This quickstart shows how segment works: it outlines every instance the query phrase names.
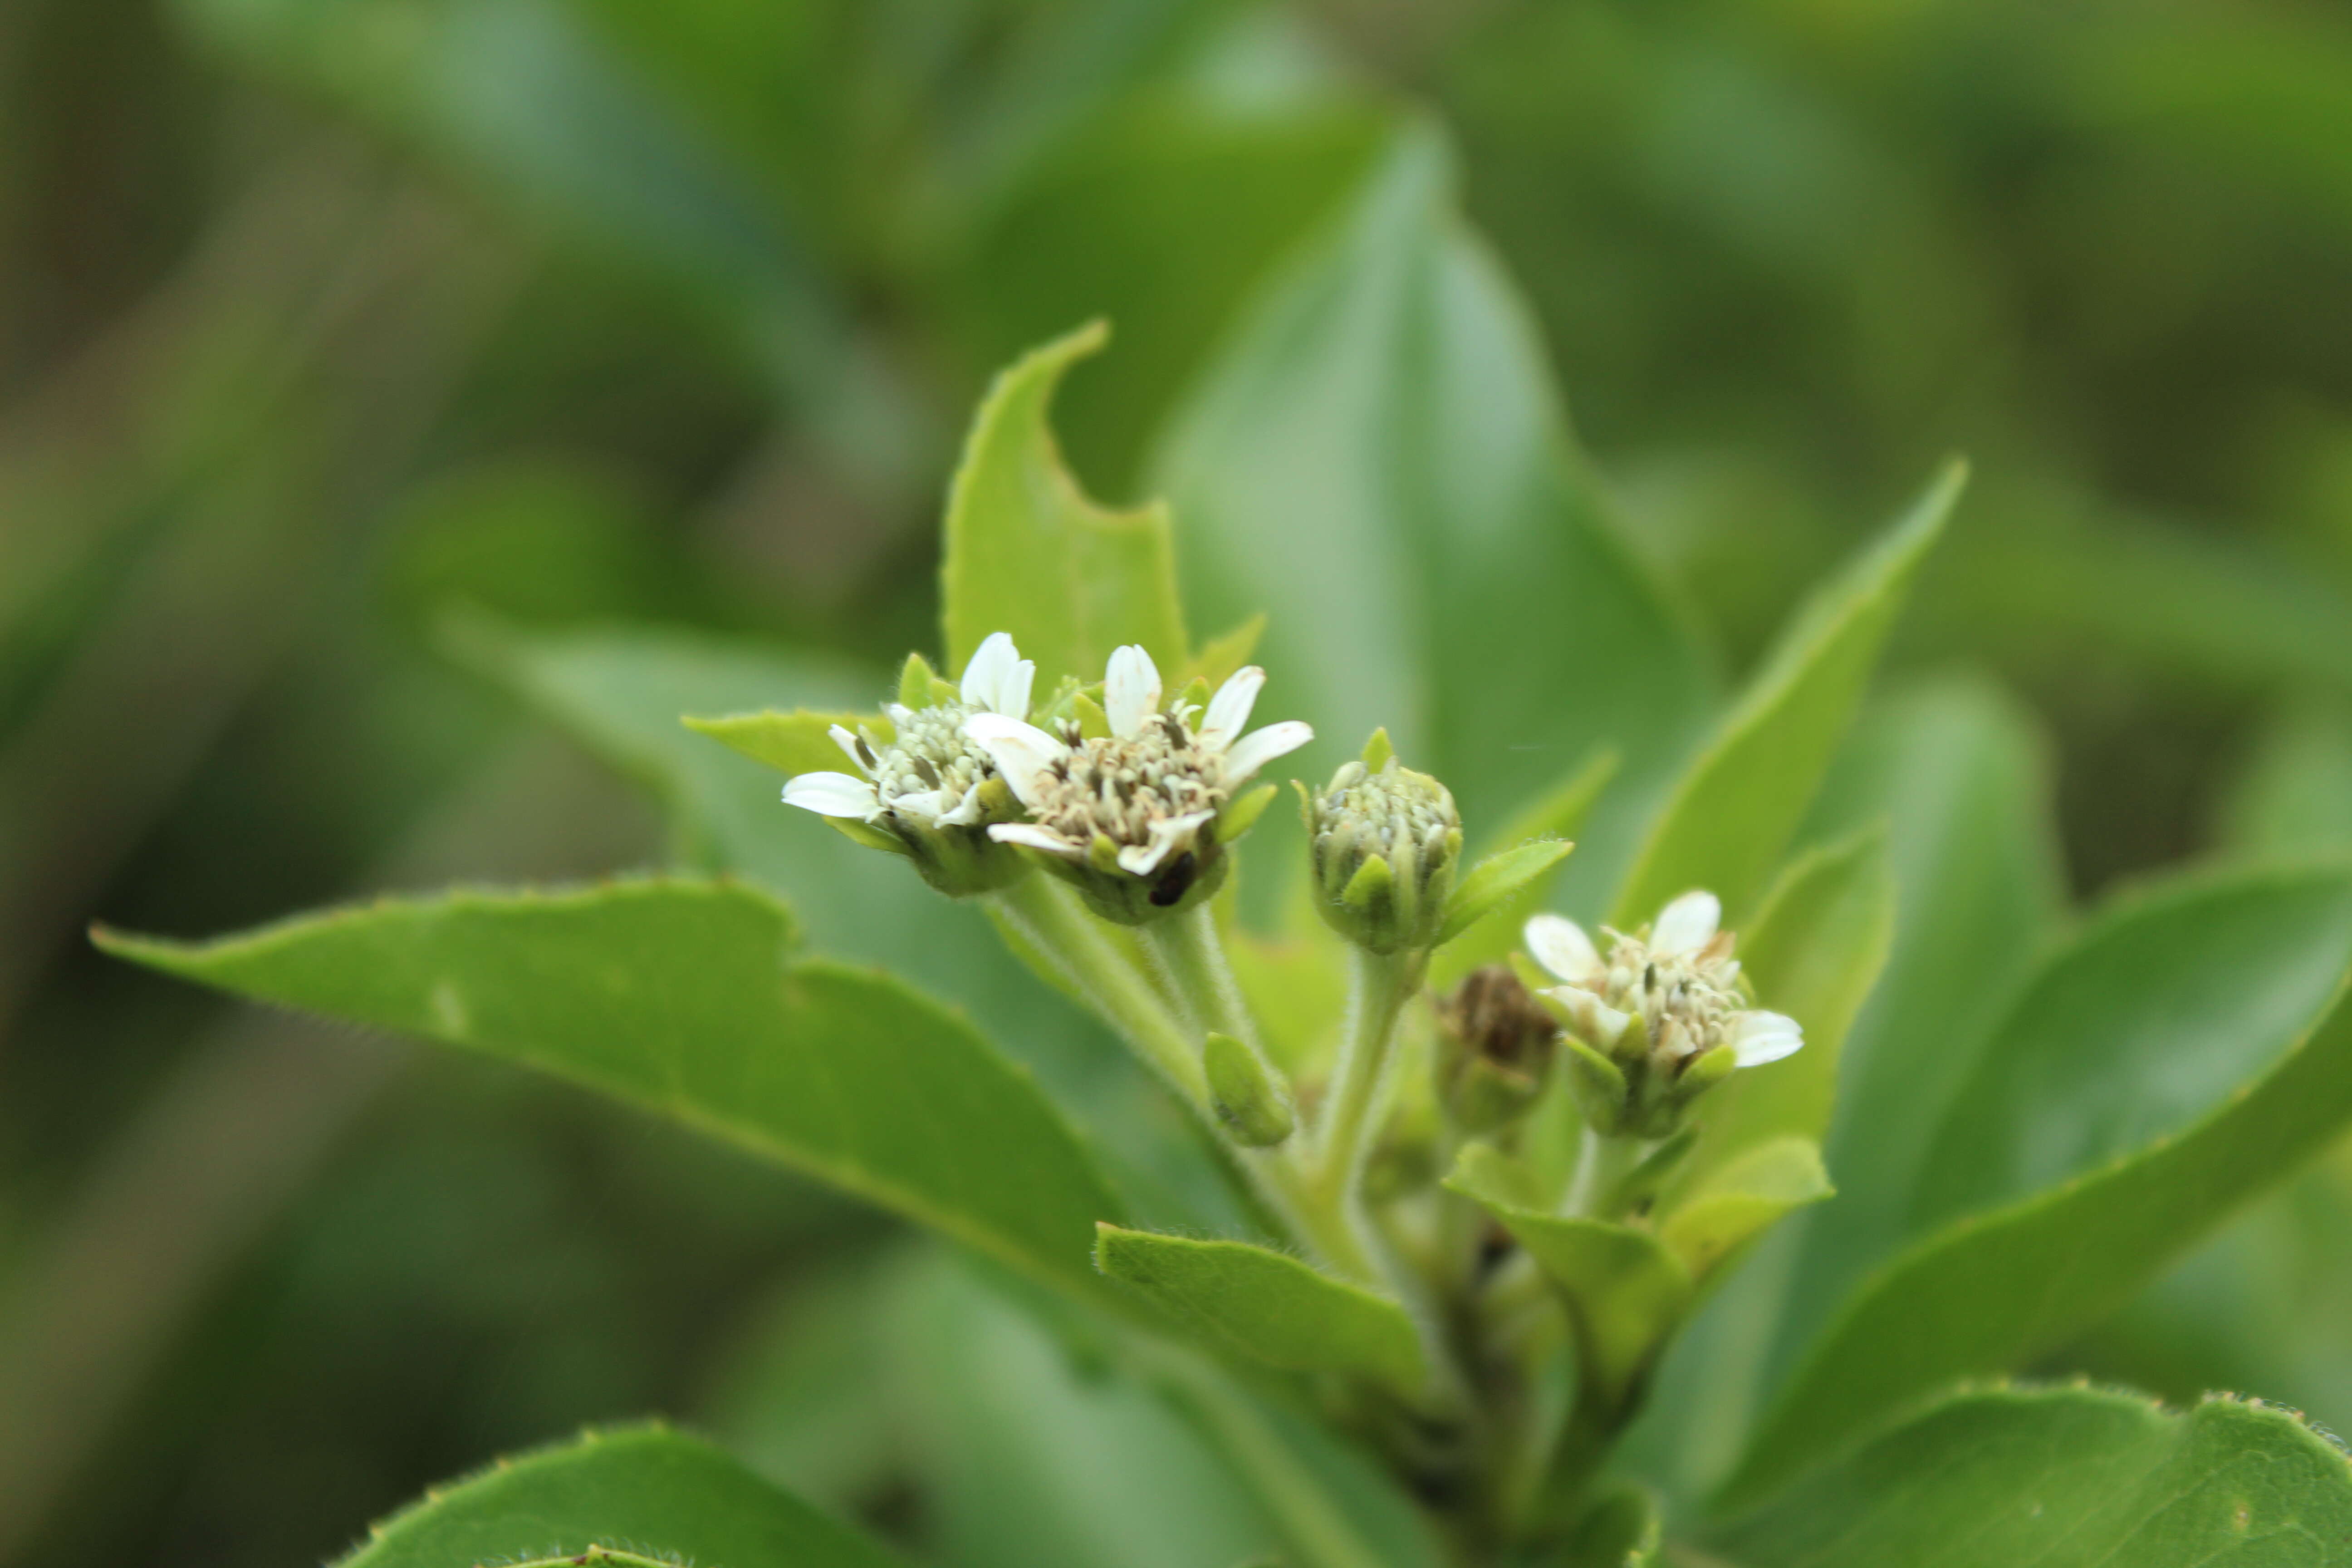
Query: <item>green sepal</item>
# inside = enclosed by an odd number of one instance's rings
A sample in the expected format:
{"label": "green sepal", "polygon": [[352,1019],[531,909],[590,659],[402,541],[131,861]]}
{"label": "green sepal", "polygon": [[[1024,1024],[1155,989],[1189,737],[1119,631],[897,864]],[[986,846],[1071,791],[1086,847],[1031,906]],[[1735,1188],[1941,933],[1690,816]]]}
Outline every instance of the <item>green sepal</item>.
{"label": "green sepal", "polygon": [[1341,891],[1339,901],[1349,910],[1368,921],[1377,918],[1378,914],[1393,905],[1396,890],[1396,879],[1386,858],[1372,855],[1364,860]]}
{"label": "green sepal", "polygon": [[864,847],[911,858],[912,852],[908,846],[896,835],[857,818],[826,816],[824,820],[845,837]]}
{"label": "green sepal", "polygon": [[1212,697],[1211,688],[1205,679],[1195,676],[1181,685],[1174,693],[1173,700],[1165,705],[1171,712],[1187,705],[1204,711]]}
{"label": "green sepal", "polygon": [[1369,771],[1378,773],[1395,753],[1394,746],[1384,726],[1374,730],[1360,753],[1361,760]]}
{"label": "green sepal", "polygon": [[939,675],[919,652],[911,652],[903,665],[898,686],[898,702],[905,708],[919,710],[931,707],[936,702],[935,689],[940,680]]}
{"label": "green sepal", "polygon": [[1491,1133],[1526,1114],[1541,1096],[1547,1078],[1517,1069],[1480,1056],[1465,1060],[1447,1087],[1446,1111],[1459,1131],[1472,1135]]}
{"label": "green sepal", "polygon": [[1278,794],[1278,785],[1264,783],[1227,805],[1214,823],[1215,838],[1220,845],[1231,845],[1246,834]]}
{"label": "green sepal", "polygon": [[1290,1092],[1280,1073],[1240,1039],[1213,1031],[1205,1037],[1204,1068],[1215,1113],[1235,1142],[1251,1148],[1269,1148],[1284,1142],[1296,1129],[1297,1118]]}
{"label": "green sepal", "polygon": [[1118,845],[1109,836],[1098,831],[1090,838],[1086,857],[1089,868],[1105,875],[1115,876],[1123,874],[1117,861]]}
{"label": "green sepal", "polygon": [[1733,1047],[1724,1044],[1695,1058],[1675,1080],[1674,1097],[1679,1104],[1685,1105],[1730,1076],[1738,1068],[1737,1051]]}
{"label": "green sepal", "polygon": [[1613,1061],[1572,1037],[1563,1035],[1561,1041],[1568,1084],[1574,1100],[1588,1126],[1604,1135],[1614,1135],[1623,1129],[1628,1112],[1628,1085],[1624,1074]]}
{"label": "green sepal", "polygon": [[1479,920],[1550,870],[1574,848],[1572,842],[1545,840],[1519,846],[1486,858],[1462,878],[1448,899],[1433,945],[1442,945],[1465,932]]}
{"label": "green sepal", "polygon": [[1071,692],[1068,700],[1069,714],[1077,721],[1081,737],[1085,739],[1108,739],[1112,732],[1107,713],[1097,700],[1084,689]]}

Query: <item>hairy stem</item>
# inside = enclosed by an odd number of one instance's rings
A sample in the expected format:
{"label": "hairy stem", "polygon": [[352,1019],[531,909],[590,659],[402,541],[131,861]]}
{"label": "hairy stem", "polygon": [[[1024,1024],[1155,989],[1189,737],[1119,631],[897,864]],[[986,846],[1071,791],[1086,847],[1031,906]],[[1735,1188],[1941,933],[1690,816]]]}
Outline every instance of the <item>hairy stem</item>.
{"label": "hairy stem", "polygon": [[1620,1217],[1614,1211],[1613,1196],[1622,1181],[1640,1162],[1646,1149],[1642,1139],[1602,1134],[1588,1126],[1583,1131],[1578,1161],[1560,1211],[1570,1217],[1612,1220]]}
{"label": "hairy stem", "polygon": [[1426,955],[1417,952],[1383,955],[1350,946],[1350,998],[1341,1047],[1317,1134],[1312,1180],[1318,1192],[1333,1202],[1352,1201],[1370,1147],[1379,1105],[1388,1079],[1402,1009],[1420,985]]}
{"label": "hairy stem", "polygon": [[1045,875],[1034,874],[987,898],[990,910],[1022,955],[1080,997],[1144,1060],[1195,1108],[1207,1107],[1207,1090],[1197,1033],[1174,1016],[1147,973],[1074,895]]}
{"label": "hairy stem", "polygon": [[1173,994],[1182,1001],[1202,1030],[1224,1033],[1259,1050],[1256,1028],[1233,973],[1210,908],[1206,903],[1141,927],[1141,931]]}

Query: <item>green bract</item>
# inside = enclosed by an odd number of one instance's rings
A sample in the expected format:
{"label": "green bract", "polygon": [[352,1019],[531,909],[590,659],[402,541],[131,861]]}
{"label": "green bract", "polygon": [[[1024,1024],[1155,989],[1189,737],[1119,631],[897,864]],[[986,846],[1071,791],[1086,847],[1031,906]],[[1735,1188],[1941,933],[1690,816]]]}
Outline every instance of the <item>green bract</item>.
{"label": "green bract", "polygon": [[[1601,504],[1507,280],[1454,215],[1444,149],[1420,128],[1385,148],[1340,219],[1280,269],[1171,416],[1151,460],[1176,505],[1098,506],[1064,465],[1047,414],[1062,376],[1106,338],[1089,327],[1023,357],[986,394],[948,496],[939,646],[887,673],[638,632],[542,637],[473,619],[449,633],[461,656],[665,798],[683,868],[592,888],[393,899],[204,942],[101,933],[120,956],[251,997],[524,1063],[732,1142],[953,1242],[963,1263],[917,1243],[853,1270],[748,1425],[821,1472],[832,1434],[793,1427],[800,1405],[881,1404],[859,1440],[917,1453],[978,1560],[1223,1568],[1254,1552],[1307,1568],[1866,1564],[2326,1563],[2352,1549],[2352,1475],[2326,1440],[2268,1407],[2218,1400],[2173,1415],[2126,1395],[1962,1384],[2043,1368],[2244,1202],[2352,1128],[2352,872],[2320,866],[2215,870],[2150,885],[2066,934],[2031,734],[2000,699],[1962,679],[1873,700],[1874,670],[1959,495],[1958,465],[1799,611],[1738,695],[1717,703],[1685,626]],[[693,1440],[633,1430],[521,1458],[391,1520],[351,1562],[874,1564],[883,1551]],[[1305,788],[1305,837],[1257,819],[1317,732],[1373,742]],[[1178,584],[1236,632],[1203,639]]]}

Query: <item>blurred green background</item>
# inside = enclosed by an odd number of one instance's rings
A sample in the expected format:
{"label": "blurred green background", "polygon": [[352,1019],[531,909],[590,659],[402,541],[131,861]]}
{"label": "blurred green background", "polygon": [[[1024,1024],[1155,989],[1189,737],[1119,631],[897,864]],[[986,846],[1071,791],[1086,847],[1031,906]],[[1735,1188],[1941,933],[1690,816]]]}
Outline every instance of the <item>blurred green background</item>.
{"label": "blurred green background", "polygon": [[[803,1487],[956,1562],[1022,1562],[921,1456],[971,1415],[875,1395],[852,1282],[909,1264],[870,1215],[555,1086],[237,1008],[100,960],[79,938],[89,919],[194,934],[389,888],[608,873],[671,854],[656,803],[467,669],[450,617],[464,607],[537,628],[633,623],[736,633],[880,666],[932,639],[936,516],[962,418],[994,368],[1024,347],[1102,313],[1116,342],[1073,375],[1058,419],[1076,467],[1100,495],[1132,500],[1154,428],[1259,287],[1336,210],[1400,124],[1439,123],[1456,145],[1470,213],[1529,302],[1622,519],[1737,673],[1811,580],[1957,448],[1978,479],[1897,646],[1903,668],[1990,670],[2039,721],[2064,861],[2078,898],[2181,858],[2352,845],[2352,16],[2328,4],[1320,0],[8,0],[0,13],[0,1561],[69,1565],[310,1562],[431,1480],[589,1420],[660,1409],[714,1426]],[[2179,1397],[2226,1384],[2352,1424],[2352,1155],[2266,1204],[2072,1358]],[[1107,1399],[978,1296],[961,1331],[1018,1401]]]}

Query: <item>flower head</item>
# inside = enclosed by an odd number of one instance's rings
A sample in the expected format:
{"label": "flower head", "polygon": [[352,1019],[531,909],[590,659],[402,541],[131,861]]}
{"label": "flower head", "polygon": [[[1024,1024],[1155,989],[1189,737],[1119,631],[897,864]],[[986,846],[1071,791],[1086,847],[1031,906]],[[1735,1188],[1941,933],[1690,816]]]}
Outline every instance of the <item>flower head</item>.
{"label": "flower head", "polygon": [[994,840],[1038,851],[1107,918],[1135,924],[1207,895],[1222,874],[1221,847],[1244,829],[1256,809],[1235,795],[1262,767],[1313,739],[1309,726],[1292,721],[1242,733],[1266,675],[1255,666],[1242,669],[1223,684],[1202,716],[1191,703],[1163,709],[1160,677],[1145,649],[1131,645],[1115,649],[1108,663],[1102,708],[1109,733],[1089,736],[1066,720],[1055,735],[1002,711],[972,714],[963,733],[988,753],[1030,820],[995,823],[987,829]]}
{"label": "flower head", "polygon": [[1436,1002],[1439,1028],[1437,1068],[1439,1093],[1456,1127],[1476,1135],[1490,1132],[1528,1111],[1541,1094],[1552,1068],[1560,1027],[1507,965],[1495,964],[1473,970],[1454,991]]}
{"label": "flower head", "polygon": [[1689,1100],[1735,1068],[1759,1066],[1790,1056],[1803,1045],[1801,1026],[1787,1016],[1756,1008],[1734,952],[1734,933],[1719,930],[1720,901],[1710,892],[1694,889],[1670,901],[1654,924],[1629,935],[1603,927],[1611,944],[1605,957],[1580,924],[1559,915],[1537,915],[1524,928],[1528,952],[1563,984],[1542,993],[1558,1005],[1573,1045],[1612,1064],[1626,1083],[1629,1114],[1649,1124],[1670,1121]]}
{"label": "flower head", "polygon": [[969,741],[963,727],[973,715],[1026,717],[1035,665],[1021,658],[1010,635],[998,631],[985,639],[968,663],[956,699],[917,709],[895,702],[886,708],[892,732],[885,739],[862,725],[856,732],[837,724],[828,731],[859,773],[813,772],[794,775],[783,787],[783,802],[869,829],[851,836],[908,855],[932,884],[951,894],[983,891],[1008,882],[1024,869],[1018,858],[999,849],[984,832],[988,826],[1017,816],[1017,808],[989,752]]}
{"label": "flower head", "polygon": [[1381,952],[1432,946],[1442,923],[1462,845],[1460,819],[1452,795],[1437,779],[1402,767],[1389,750],[1385,733],[1376,733],[1363,758],[1344,763],[1322,791],[1304,795],[1318,908],[1328,921],[1350,941]]}

